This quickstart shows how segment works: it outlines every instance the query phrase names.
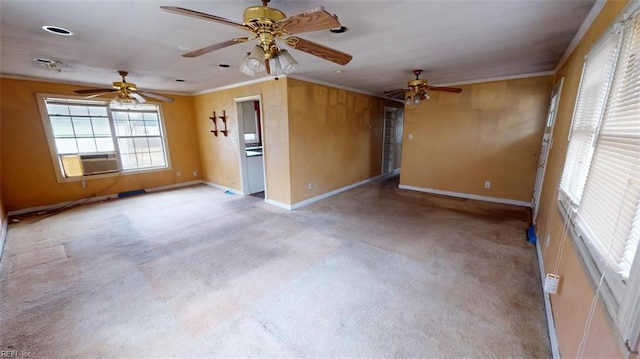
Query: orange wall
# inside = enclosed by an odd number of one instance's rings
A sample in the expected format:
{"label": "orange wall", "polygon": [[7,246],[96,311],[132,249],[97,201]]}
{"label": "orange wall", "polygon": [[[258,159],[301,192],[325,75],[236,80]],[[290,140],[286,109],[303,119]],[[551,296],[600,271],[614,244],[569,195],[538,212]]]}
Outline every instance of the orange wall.
{"label": "orange wall", "polygon": [[[289,132],[291,170],[291,202],[296,203],[381,174],[382,140],[384,106],[403,107],[401,103],[336,88],[288,78]],[[312,189],[308,189],[309,182],[313,184]]]}
{"label": "orange wall", "polygon": [[[0,115],[2,119],[1,164],[1,182],[5,209],[9,211],[75,200],[94,195],[105,195],[146,188],[156,187],[200,179],[200,164],[193,113],[193,97],[173,96],[176,101],[170,104],[162,104],[162,108],[172,169],[136,174],[131,174],[87,181],[87,189],[83,188],[80,182],[58,183],[56,177],[35,95],[37,93],[63,94],[74,95],[73,91],[81,86],[8,79],[0,79]],[[192,171],[198,171],[198,176],[192,176]],[[181,171],[181,176],[177,177],[177,171]]]}
{"label": "orange wall", "polygon": [[[557,188],[564,163],[568,143],[567,138],[570,126],[585,56],[588,52],[592,43],[598,39],[625,5],[627,1],[608,1],[603,9],[572,54],[556,75],[556,82],[565,77],[553,135],[554,143],[549,155],[540,204],[540,209],[537,224],[537,231],[540,241],[546,273],[553,271],[559,250],[562,236],[566,234],[563,228],[563,221],[557,209]],[[558,272],[561,277],[561,285],[557,294],[550,295],[561,353],[562,357],[576,357],[579,344],[582,339],[584,326],[594,292],[593,288],[578,257],[569,237],[565,245]],[[603,306],[599,305],[586,342],[585,353],[586,357],[620,357],[621,353],[616,343],[613,330],[609,325]],[[549,246],[545,246],[546,238],[550,236]]]}
{"label": "orange wall", "polygon": [[[531,200],[543,130],[552,86],[552,76],[538,77],[458,86],[464,90],[461,94],[431,91],[431,100],[421,102],[419,106],[405,106],[403,152],[400,183],[404,185],[530,202]],[[485,180],[493,182],[490,189],[484,189]],[[408,134],[413,134],[413,140],[408,139]]]}
{"label": "orange wall", "polygon": [[[2,184],[2,167],[0,166],[0,258],[2,255],[4,241],[4,237],[6,228],[4,227],[6,215],[3,197]],[[0,149],[1,149],[2,145],[2,117],[0,113]],[[0,164],[2,163],[2,151],[0,150]]]}
{"label": "orange wall", "polygon": [[[235,98],[262,95],[263,151],[267,181],[267,195],[269,199],[286,204],[290,204],[289,136],[287,113],[287,79],[283,78],[277,81],[271,80],[255,84],[228,89],[195,96],[194,100],[195,112],[204,180],[241,191],[241,183],[240,160],[237,113]],[[216,115],[220,115],[224,109],[228,117],[228,128],[236,133],[225,137],[220,134],[216,138],[210,131],[214,128],[209,118],[215,110]],[[218,120],[219,129],[222,123]]]}

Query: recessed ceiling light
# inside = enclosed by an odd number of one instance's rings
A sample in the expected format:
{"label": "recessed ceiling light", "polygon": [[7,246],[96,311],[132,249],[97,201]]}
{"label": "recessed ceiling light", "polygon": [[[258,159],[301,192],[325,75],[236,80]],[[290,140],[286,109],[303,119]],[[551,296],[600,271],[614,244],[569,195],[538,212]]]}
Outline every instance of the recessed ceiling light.
{"label": "recessed ceiling light", "polygon": [[179,82],[186,82],[186,80],[182,79],[177,79],[174,81]]}
{"label": "recessed ceiling light", "polygon": [[335,73],[337,74],[341,74],[345,71],[341,70],[335,70]]}
{"label": "recessed ceiling light", "polygon": [[61,27],[50,25],[46,25],[42,27],[42,29],[48,32],[56,35],[65,36],[72,36],[73,32],[70,31]]}
{"label": "recessed ceiling light", "polygon": [[330,32],[335,33],[343,33],[347,31],[348,29],[348,28],[344,26],[340,26],[339,28],[333,28],[329,30]]}
{"label": "recessed ceiling light", "polygon": [[62,62],[58,60],[53,60],[45,58],[34,58],[33,60],[37,63],[50,70],[55,70],[53,71],[61,72],[61,71],[58,67],[58,65],[62,64]]}
{"label": "recessed ceiling light", "polygon": [[42,58],[34,58],[33,60],[38,63],[45,64],[49,64],[56,63],[56,61],[50,59]]}
{"label": "recessed ceiling light", "polygon": [[218,64],[219,67],[224,68],[230,68],[230,65],[226,64]]}

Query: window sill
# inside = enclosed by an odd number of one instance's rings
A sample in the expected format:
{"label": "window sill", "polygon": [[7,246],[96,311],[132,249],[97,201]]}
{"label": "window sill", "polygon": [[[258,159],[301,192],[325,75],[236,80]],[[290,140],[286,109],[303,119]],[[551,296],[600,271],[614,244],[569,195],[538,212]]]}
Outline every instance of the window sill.
{"label": "window sill", "polygon": [[116,172],[85,176],[69,177],[57,177],[57,183],[70,183],[100,179],[116,177],[142,174],[155,172],[170,171],[172,167],[168,166],[166,167],[158,167],[139,169],[127,170]]}

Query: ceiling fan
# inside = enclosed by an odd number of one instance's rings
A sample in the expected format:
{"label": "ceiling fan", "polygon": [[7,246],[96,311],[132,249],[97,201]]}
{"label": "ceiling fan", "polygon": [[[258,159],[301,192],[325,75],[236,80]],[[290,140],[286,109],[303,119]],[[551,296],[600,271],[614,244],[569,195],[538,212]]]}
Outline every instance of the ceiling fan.
{"label": "ceiling fan", "polygon": [[[393,90],[384,92],[386,96],[394,98],[400,98],[404,99],[406,105],[419,104],[421,100],[429,99],[427,92],[427,90],[434,91],[440,91],[456,93],[461,93],[463,89],[448,87],[437,87],[428,85],[426,79],[420,79],[419,76],[423,70],[417,69],[412,71],[416,77],[415,80],[409,81],[406,88]],[[413,98],[410,93],[406,98],[404,96],[407,91],[413,92]]]}
{"label": "ceiling fan", "polygon": [[92,98],[112,93],[118,93],[114,100],[121,104],[128,104],[133,105],[146,102],[146,97],[166,102],[173,102],[175,99],[147,91],[142,91],[137,88],[136,84],[132,83],[126,81],[127,71],[117,71],[122,78],[122,81],[112,82],[112,88],[99,88],[80,90],[74,90],[75,93],[83,95],[90,95],[85,98]]}
{"label": "ceiling fan", "polygon": [[280,41],[293,48],[341,65],[345,65],[351,61],[351,55],[293,35],[301,33],[321,30],[336,29],[341,27],[336,15],[332,15],[320,7],[314,8],[288,17],[280,10],[266,6],[270,0],[262,0],[262,5],[250,7],[244,10],[242,23],[209,14],[174,6],[160,6],[164,10],[178,14],[211,21],[230,26],[250,32],[252,36],[236,38],[183,54],[182,57],[195,57],[233,45],[256,39],[258,44],[244,59],[240,67],[243,73],[253,76],[257,72],[265,71],[269,74],[276,76],[293,72],[297,63],[290,54],[279,46],[276,41]]}

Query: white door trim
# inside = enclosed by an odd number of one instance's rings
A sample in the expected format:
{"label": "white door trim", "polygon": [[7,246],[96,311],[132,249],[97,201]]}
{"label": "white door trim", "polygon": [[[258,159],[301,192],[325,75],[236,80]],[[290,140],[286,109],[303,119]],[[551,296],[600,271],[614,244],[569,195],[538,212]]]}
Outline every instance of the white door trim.
{"label": "white door trim", "polygon": [[264,175],[265,195],[265,199],[267,199],[267,180],[266,171],[265,154],[264,131],[263,121],[264,117],[262,101],[262,96],[259,94],[250,96],[235,98],[234,101],[236,106],[237,126],[238,126],[236,138],[238,143],[239,155],[239,165],[241,176],[241,193],[246,196],[250,194],[247,171],[247,161],[245,144],[244,139],[244,123],[239,118],[237,109],[240,103],[250,101],[259,101],[260,110],[261,141],[263,149],[263,167]]}
{"label": "white door trim", "polygon": [[[534,226],[536,222],[539,209],[541,194],[544,182],[544,178],[548,161],[549,154],[553,144],[553,135],[555,128],[557,114],[562,92],[564,77],[562,77],[558,83],[554,87],[551,94],[550,101],[557,95],[557,99],[555,102],[555,108],[553,108],[553,114],[552,123],[548,139],[547,148],[544,154],[545,157],[543,161],[538,160],[538,167],[537,171],[541,171],[540,177],[536,171],[536,181],[534,184],[534,189],[532,199],[532,205],[533,215],[532,219]],[[547,119],[548,122],[550,111],[551,113],[553,103],[550,103]],[[544,138],[545,134],[543,132],[543,142],[541,145],[541,151],[543,147],[545,139]],[[547,122],[545,122],[545,133],[546,131],[546,126]],[[542,167],[539,166],[542,162]]]}

